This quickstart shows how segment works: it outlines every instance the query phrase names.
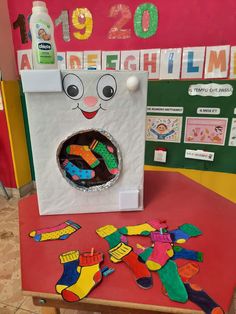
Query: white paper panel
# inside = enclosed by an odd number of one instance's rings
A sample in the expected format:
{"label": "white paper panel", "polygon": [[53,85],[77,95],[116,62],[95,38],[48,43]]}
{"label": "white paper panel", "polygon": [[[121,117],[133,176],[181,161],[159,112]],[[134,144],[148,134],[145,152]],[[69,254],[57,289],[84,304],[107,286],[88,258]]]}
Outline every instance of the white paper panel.
{"label": "white paper panel", "polygon": [[[62,76],[72,72],[80,77],[84,87],[84,94],[80,100],[71,100],[64,92],[58,93],[27,93],[27,105],[34,162],[39,203],[40,214],[57,214],[70,213],[119,211],[119,195],[120,191],[138,190],[140,197],[138,210],[143,209],[143,178],[144,156],[146,104],[147,86],[147,73],[141,72],[135,73],[140,82],[138,91],[129,92],[125,83],[131,74],[127,72],[121,72],[111,71],[107,72],[97,71],[63,71]],[[72,186],[66,181],[58,167],[56,153],[61,142],[74,133],[90,129],[101,129],[111,134],[118,144],[122,155],[123,166],[120,176],[114,185],[107,189],[99,192],[82,192]],[[94,118],[86,119],[80,110],[73,110],[78,104],[82,104],[86,97],[97,97],[97,83],[101,76],[108,73],[115,78],[117,85],[117,91],[114,97],[109,101],[99,101],[104,110],[100,109]]]}

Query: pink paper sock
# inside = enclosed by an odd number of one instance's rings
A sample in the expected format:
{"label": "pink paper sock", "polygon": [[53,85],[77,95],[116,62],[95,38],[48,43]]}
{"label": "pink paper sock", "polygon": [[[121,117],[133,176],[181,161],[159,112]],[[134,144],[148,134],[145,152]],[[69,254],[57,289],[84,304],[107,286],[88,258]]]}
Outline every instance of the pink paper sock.
{"label": "pink paper sock", "polygon": [[152,253],[146,262],[146,264],[149,270],[155,271],[158,270],[165,265],[169,258],[173,256],[174,253],[172,247],[171,243],[166,242],[155,242],[154,245],[153,251]]}

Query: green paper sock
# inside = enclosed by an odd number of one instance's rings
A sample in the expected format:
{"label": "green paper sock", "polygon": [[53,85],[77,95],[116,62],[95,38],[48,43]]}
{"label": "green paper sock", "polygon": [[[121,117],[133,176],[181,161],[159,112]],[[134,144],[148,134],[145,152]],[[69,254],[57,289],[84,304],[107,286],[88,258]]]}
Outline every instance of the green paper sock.
{"label": "green paper sock", "polygon": [[[105,239],[108,243],[109,244],[109,248],[111,249],[115,247],[122,242],[126,243],[127,241],[127,237],[121,234],[120,234],[116,227],[115,227],[112,225],[106,225],[96,230],[96,232],[100,237]],[[111,256],[111,261],[115,263],[121,262],[121,260],[119,260]]]}
{"label": "green paper sock", "polygon": [[181,230],[191,237],[194,237],[202,234],[201,230],[195,226],[191,224],[187,224],[187,223],[182,225],[178,228]]}
{"label": "green paper sock", "polygon": [[125,241],[121,241],[127,238],[125,237],[112,225],[106,225],[96,230],[96,232],[99,236],[103,238],[108,242],[110,249],[111,249],[117,246],[120,243]]}
{"label": "green paper sock", "polygon": [[[160,269],[156,271],[158,274],[166,290],[168,295],[171,300],[184,303],[188,300],[188,296],[186,290],[186,289],[178,273],[177,265],[172,260],[168,260],[168,262]],[[140,254],[139,255],[139,259],[145,262],[149,257],[152,253],[153,249],[152,248],[148,248]]]}

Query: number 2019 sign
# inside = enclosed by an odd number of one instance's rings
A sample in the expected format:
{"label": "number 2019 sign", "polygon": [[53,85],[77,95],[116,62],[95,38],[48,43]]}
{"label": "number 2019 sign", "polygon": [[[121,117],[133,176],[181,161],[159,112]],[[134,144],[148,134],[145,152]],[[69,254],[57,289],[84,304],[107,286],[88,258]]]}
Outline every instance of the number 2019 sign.
{"label": "number 2019 sign", "polygon": [[[85,1],[74,1],[66,2],[65,6],[69,6],[69,8],[61,7],[60,2],[54,1],[46,1],[48,9],[55,26],[55,34],[57,45],[59,42],[59,49],[67,48],[67,50],[75,49],[80,51],[79,47],[90,49],[92,41],[92,49],[104,49],[113,47],[114,42],[118,42],[120,46],[124,40],[129,40],[134,46],[136,41],[144,40],[148,40],[157,34],[158,26],[158,9],[156,5],[152,3],[146,3],[130,4],[118,3],[111,4],[115,1],[108,1],[110,4],[105,4],[100,1],[100,7],[95,3],[92,5],[91,1],[86,1],[86,7],[72,7],[72,3],[85,4]],[[9,1],[10,15],[13,28],[13,37],[16,49],[26,49],[30,47],[31,35],[29,29],[29,24],[31,9],[27,0],[22,1],[28,6],[19,5],[16,1],[15,7],[11,7],[13,1]],[[106,48],[101,42],[106,39]]]}

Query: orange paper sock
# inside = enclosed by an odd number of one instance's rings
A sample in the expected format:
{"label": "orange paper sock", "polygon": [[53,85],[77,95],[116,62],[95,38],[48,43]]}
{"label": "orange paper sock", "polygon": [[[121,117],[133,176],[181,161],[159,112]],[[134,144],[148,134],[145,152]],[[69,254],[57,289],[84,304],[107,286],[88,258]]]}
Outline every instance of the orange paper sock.
{"label": "orange paper sock", "polygon": [[194,262],[189,262],[178,268],[178,272],[180,276],[183,281],[184,282],[188,282],[193,276],[197,274],[199,270],[199,266],[198,263]]}
{"label": "orange paper sock", "polygon": [[89,165],[91,168],[95,168],[100,162],[92,152],[88,146],[76,145],[70,145],[66,148],[66,152],[71,155],[81,156]]}

